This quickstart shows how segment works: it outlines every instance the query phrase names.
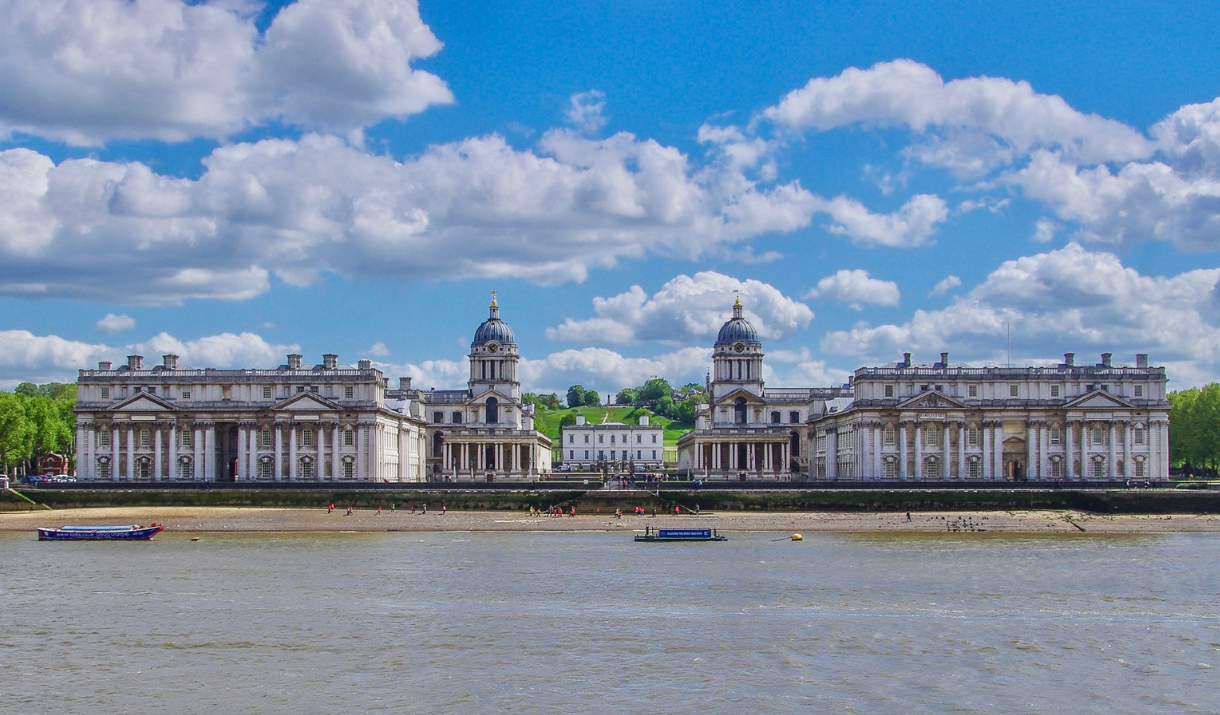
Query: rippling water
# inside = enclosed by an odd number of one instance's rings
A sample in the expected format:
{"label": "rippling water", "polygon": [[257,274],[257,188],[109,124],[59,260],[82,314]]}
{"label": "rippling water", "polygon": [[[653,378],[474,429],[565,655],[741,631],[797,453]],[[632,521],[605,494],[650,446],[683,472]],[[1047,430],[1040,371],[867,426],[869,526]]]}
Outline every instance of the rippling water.
{"label": "rippling water", "polygon": [[1220,711],[1219,537],[1213,535],[1030,537],[972,534],[922,536],[822,535],[795,544],[763,534],[738,535],[723,544],[637,545],[624,534],[400,534],[206,535],[198,542],[170,533],[150,543],[38,543],[31,534],[0,534],[0,710],[7,712],[554,712],[829,712],[1214,713]]}

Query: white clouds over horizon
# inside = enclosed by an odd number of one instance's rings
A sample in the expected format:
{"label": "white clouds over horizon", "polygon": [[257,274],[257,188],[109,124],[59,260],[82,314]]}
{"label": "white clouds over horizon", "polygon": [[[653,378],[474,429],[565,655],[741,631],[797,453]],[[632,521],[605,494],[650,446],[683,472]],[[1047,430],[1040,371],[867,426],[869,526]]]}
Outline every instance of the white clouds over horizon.
{"label": "white clouds over horizon", "polygon": [[454,100],[446,84],[434,74],[410,68],[411,60],[433,56],[443,46],[421,20],[416,0],[299,0],[280,9],[262,37],[253,24],[261,3],[241,2],[186,3],[179,0],[11,0],[0,6],[0,136],[17,131],[77,145],[98,145],[113,139],[153,139],[176,142],[198,137],[223,138],[248,127],[273,121],[346,133],[391,117],[404,117]]}
{"label": "white clouds over horizon", "polygon": [[815,288],[808,291],[803,297],[811,299],[831,300],[853,304],[858,310],[860,304],[869,304],[885,306],[898,306],[900,299],[900,291],[897,283],[872,278],[867,271],[861,269],[851,270],[843,269],[820,280]]}
{"label": "white clouds over horizon", "polygon": [[108,334],[116,334],[134,328],[136,323],[134,319],[126,315],[117,315],[110,313],[96,323],[96,327],[101,331]]}

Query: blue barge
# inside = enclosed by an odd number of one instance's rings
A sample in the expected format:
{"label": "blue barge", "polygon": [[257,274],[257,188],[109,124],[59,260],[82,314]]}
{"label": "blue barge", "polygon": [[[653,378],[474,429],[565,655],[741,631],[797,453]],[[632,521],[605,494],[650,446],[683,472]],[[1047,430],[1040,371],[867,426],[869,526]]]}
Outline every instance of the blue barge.
{"label": "blue barge", "polygon": [[646,527],[645,535],[636,535],[633,539],[637,542],[675,542],[698,541],[727,541],[727,537],[718,534],[715,530],[702,528],[658,529],[654,531],[650,527]]}
{"label": "blue barge", "polygon": [[106,526],[64,526],[56,528],[38,528],[39,540],[63,540],[84,541],[107,540],[148,540],[164,529],[164,525],[154,523],[147,527],[136,525]]}

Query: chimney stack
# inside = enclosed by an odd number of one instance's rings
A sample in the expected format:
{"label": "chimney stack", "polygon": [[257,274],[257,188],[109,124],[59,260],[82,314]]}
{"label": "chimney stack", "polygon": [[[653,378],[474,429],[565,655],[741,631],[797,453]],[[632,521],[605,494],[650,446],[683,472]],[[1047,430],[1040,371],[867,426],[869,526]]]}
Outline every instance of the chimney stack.
{"label": "chimney stack", "polygon": [[947,369],[949,365],[949,352],[943,352],[940,354],[941,358],[941,369]]}
{"label": "chimney stack", "polygon": [[1136,368],[1148,368],[1148,354],[1144,353],[1136,354]]}
{"label": "chimney stack", "polygon": [[911,367],[911,353],[909,352],[904,353],[904,358],[903,362],[902,367],[907,368]]}
{"label": "chimney stack", "polygon": [[1074,366],[1074,353],[1070,352],[1064,353],[1064,365],[1069,368]]}
{"label": "chimney stack", "polygon": [[336,369],[338,356],[334,354],[324,354],[324,368],[330,370]]}
{"label": "chimney stack", "polygon": [[165,354],[163,357],[163,367],[167,370],[176,370],[177,366],[178,356],[173,354]]}
{"label": "chimney stack", "polygon": [[1101,354],[1101,366],[1107,368],[1111,367],[1111,363],[1112,353],[1107,352]]}
{"label": "chimney stack", "polygon": [[112,370],[112,361],[100,361],[98,364],[98,371],[108,371]]}
{"label": "chimney stack", "polygon": [[298,354],[289,354],[287,357],[287,365],[288,369],[300,369],[302,364],[302,356]]}
{"label": "chimney stack", "polygon": [[136,355],[131,355],[127,357],[128,361],[128,368],[131,370],[138,370],[142,369],[142,356]]}
{"label": "chimney stack", "polygon": [[362,359],[358,361],[358,368],[362,370],[367,370],[372,368],[371,360],[367,359]]}
{"label": "chimney stack", "polygon": [[399,377],[399,389],[404,391],[412,389],[411,382],[412,384],[412,377]]}

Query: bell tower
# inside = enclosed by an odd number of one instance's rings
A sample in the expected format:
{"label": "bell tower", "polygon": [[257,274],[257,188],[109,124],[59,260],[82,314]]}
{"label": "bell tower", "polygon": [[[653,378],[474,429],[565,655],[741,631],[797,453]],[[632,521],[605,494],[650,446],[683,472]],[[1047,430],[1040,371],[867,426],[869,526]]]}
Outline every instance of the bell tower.
{"label": "bell tower", "polygon": [[734,391],[740,389],[761,397],[763,393],[762,372],[763,350],[755,328],[743,315],[743,307],[739,297],[734,302],[732,318],[721,327],[714,347],[712,383],[713,400],[717,400]]}
{"label": "bell tower", "polygon": [[518,349],[512,329],[500,319],[496,291],[491,291],[492,296],[488,319],[482,323],[476,331],[469,355],[470,375],[468,383],[473,398],[489,390],[494,390],[516,402],[520,402],[521,394],[518,373]]}

